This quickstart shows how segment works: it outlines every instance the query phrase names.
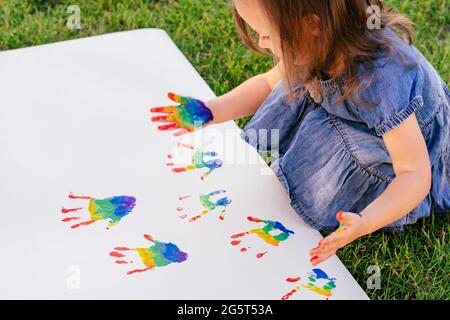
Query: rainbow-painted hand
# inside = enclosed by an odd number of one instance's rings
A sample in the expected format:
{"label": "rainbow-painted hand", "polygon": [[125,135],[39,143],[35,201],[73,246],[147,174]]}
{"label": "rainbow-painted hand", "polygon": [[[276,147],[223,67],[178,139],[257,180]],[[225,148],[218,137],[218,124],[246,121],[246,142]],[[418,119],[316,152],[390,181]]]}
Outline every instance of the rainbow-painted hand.
{"label": "rainbow-painted hand", "polygon": [[152,117],[152,122],[168,122],[167,124],[161,125],[157,128],[161,131],[181,129],[174,133],[174,136],[178,136],[198,129],[204,126],[208,123],[213,120],[213,116],[212,112],[202,101],[192,98],[177,95],[173,93],[169,93],[168,96],[171,100],[180,104],[178,105],[155,107],[150,109],[151,112],[156,113],[165,113],[166,115]]}
{"label": "rainbow-painted hand", "polygon": [[339,211],[336,217],[339,223],[339,228],[335,231],[319,242],[317,247],[311,249],[310,254],[311,258],[310,261],[313,266],[315,266],[328,259],[335,254],[337,250],[345,246],[360,237],[367,234],[368,229],[366,219],[361,214],[349,212]]}

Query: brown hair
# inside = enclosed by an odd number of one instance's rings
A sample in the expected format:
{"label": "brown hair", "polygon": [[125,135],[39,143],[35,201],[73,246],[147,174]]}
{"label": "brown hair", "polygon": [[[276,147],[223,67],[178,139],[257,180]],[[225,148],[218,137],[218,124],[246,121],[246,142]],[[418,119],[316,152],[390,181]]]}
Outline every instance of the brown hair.
{"label": "brown hair", "polygon": [[[348,96],[355,94],[362,80],[357,78],[358,68],[362,63],[369,71],[373,64],[374,59],[382,49],[390,53],[390,44],[394,39],[381,30],[388,27],[403,37],[411,45],[413,41],[412,30],[412,24],[409,19],[384,6],[383,1],[351,0],[256,0],[263,10],[280,36],[282,54],[286,80],[290,98],[295,98],[297,94],[293,92],[293,88],[298,84],[311,87],[320,93],[319,89],[318,80],[326,78],[327,73],[335,68],[338,57],[342,57],[345,67],[344,73],[347,79],[346,88],[341,99],[345,100]],[[258,43],[252,39],[248,26],[238,13],[234,6],[234,14],[239,34],[247,46],[257,52],[268,55],[272,53],[259,47]],[[381,29],[368,29],[367,22],[369,17],[368,10],[369,5],[378,5],[381,10]],[[311,36],[310,27],[312,23],[317,25],[319,32],[318,38]],[[307,63],[301,65],[297,63],[300,56]],[[314,20],[317,15],[320,19]]]}

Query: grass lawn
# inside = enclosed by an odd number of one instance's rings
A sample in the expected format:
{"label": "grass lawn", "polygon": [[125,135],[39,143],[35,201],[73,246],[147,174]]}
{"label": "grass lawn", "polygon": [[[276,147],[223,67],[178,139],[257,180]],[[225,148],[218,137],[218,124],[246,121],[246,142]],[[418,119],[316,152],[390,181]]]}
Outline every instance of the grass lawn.
{"label": "grass lawn", "polygon": [[[165,29],[218,96],[228,91],[255,74],[267,71],[272,62],[271,58],[259,56],[245,49],[237,37],[228,0],[171,0],[151,1],[137,0],[133,1],[123,0],[0,0],[0,50],[5,50],[112,32],[141,28],[156,27]],[[404,236],[377,234],[359,240],[339,252],[339,257],[362,286],[366,288],[368,266],[377,264],[381,269],[381,290],[365,289],[371,299],[450,299],[449,217],[439,220],[431,217],[407,228]],[[416,45],[437,69],[446,83],[450,83],[450,19],[449,0],[389,0],[385,1],[409,16],[416,24]],[[80,6],[82,29],[70,30],[65,26],[68,16],[67,7],[73,4]],[[239,125],[244,125],[247,119],[240,119]]]}

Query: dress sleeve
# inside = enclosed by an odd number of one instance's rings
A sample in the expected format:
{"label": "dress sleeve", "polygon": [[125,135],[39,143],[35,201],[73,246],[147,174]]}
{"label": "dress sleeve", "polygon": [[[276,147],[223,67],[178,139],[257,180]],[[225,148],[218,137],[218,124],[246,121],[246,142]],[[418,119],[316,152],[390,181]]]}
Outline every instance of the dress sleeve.
{"label": "dress sleeve", "polygon": [[367,82],[362,84],[362,88],[359,96],[363,102],[369,105],[359,105],[358,110],[362,121],[366,123],[368,127],[374,130],[378,136],[382,136],[399,125],[418,110],[423,107],[424,102],[422,97],[423,77],[421,70],[414,63],[405,62],[398,60],[393,60],[378,68],[370,75]]}

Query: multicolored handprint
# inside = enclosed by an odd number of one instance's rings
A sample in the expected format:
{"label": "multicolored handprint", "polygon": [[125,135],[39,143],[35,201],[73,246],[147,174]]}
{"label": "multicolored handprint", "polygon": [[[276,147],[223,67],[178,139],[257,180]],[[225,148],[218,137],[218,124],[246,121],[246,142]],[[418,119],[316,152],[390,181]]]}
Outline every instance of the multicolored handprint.
{"label": "multicolored handprint", "polygon": [[[273,246],[278,246],[282,242],[288,239],[291,234],[295,234],[293,231],[289,230],[283,226],[280,222],[267,220],[262,220],[258,218],[252,217],[246,217],[249,221],[257,223],[263,223],[264,227],[253,229],[249,231],[236,234],[231,236],[231,245],[236,246],[240,245],[243,240],[237,240],[242,237],[253,234],[260,238],[266,243]],[[267,252],[257,253],[257,258],[262,258]],[[242,247],[240,252],[245,252],[251,247]]]}
{"label": "multicolored handprint", "polygon": [[213,115],[211,110],[202,101],[192,98],[177,95],[169,92],[168,98],[180,105],[175,105],[151,108],[150,111],[153,113],[163,113],[167,115],[151,117],[153,122],[168,122],[168,124],[158,126],[158,130],[171,130],[180,129],[174,133],[174,136],[178,136],[195,130],[204,126],[208,123],[213,120]]}
{"label": "multicolored handprint", "polygon": [[[98,199],[88,196],[76,196],[71,193],[69,195],[69,199],[78,199],[89,200],[88,211],[91,219],[71,225],[72,229],[88,225],[100,220],[107,220],[108,222],[107,228],[117,225],[124,217],[131,213],[136,203],[136,199],[131,196],[114,196],[103,199]],[[80,211],[83,207],[68,209],[63,207],[60,212],[65,215]],[[81,217],[72,215],[61,220],[64,222],[69,222],[81,219]]]}
{"label": "multicolored handprint", "polygon": [[[225,197],[220,198],[215,201],[211,201],[211,198],[217,195],[222,194],[226,192],[225,190],[219,190],[217,191],[211,192],[207,194],[200,195],[199,199],[201,204],[205,209],[199,214],[190,218],[188,222],[194,222],[198,220],[212,211],[220,207],[222,208],[220,212],[219,219],[224,220],[225,215],[227,206],[232,202],[229,198]],[[184,200],[192,196],[184,196],[179,198],[179,200]],[[177,211],[181,212],[184,211],[184,208],[178,206]],[[183,214],[179,217],[186,220],[187,214]]]}
{"label": "multicolored handprint", "polygon": [[[307,274],[308,284],[299,285],[292,289],[282,297],[282,300],[288,300],[291,296],[305,288],[320,295],[325,296],[327,299],[332,296],[332,292],[336,287],[336,278],[330,278],[323,270],[319,269],[314,269]],[[300,281],[301,277],[287,278],[286,281],[292,283]],[[321,285],[317,284],[321,281]]]}
{"label": "multicolored handprint", "polygon": [[[323,270],[319,269],[313,269],[308,275],[308,284],[303,286],[303,287],[308,289],[318,294],[328,297],[332,296],[332,291],[336,286],[336,278],[330,278]],[[319,285],[319,281],[323,283],[323,285]]]}
{"label": "multicolored handprint", "polygon": [[173,263],[180,263],[186,261],[188,257],[188,254],[182,251],[174,243],[165,243],[154,239],[149,235],[144,235],[144,238],[153,243],[152,247],[142,248],[115,247],[109,254],[112,257],[117,258],[115,262],[117,264],[134,264],[134,261],[124,260],[125,254],[123,253],[132,251],[136,253],[144,266],[144,268],[130,270],[126,273],[129,275],[136,273],[141,273],[157,267],[163,267]]}
{"label": "multicolored handprint", "polygon": [[[188,171],[193,170],[206,168],[210,170],[201,176],[201,180],[203,180],[208,176],[209,176],[212,171],[221,167],[223,163],[219,158],[209,159],[211,160],[205,160],[205,158],[210,157],[218,157],[218,154],[215,152],[204,152],[200,150],[195,149],[193,146],[181,143],[178,143],[178,147],[182,147],[190,149],[194,151],[192,158],[192,164],[182,167],[172,168],[172,172],[179,173]],[[170,168],[176,165],[172,162],[165,164]],[[173,159],[175,157],[172,153],[167,156],[169,159]]]}

